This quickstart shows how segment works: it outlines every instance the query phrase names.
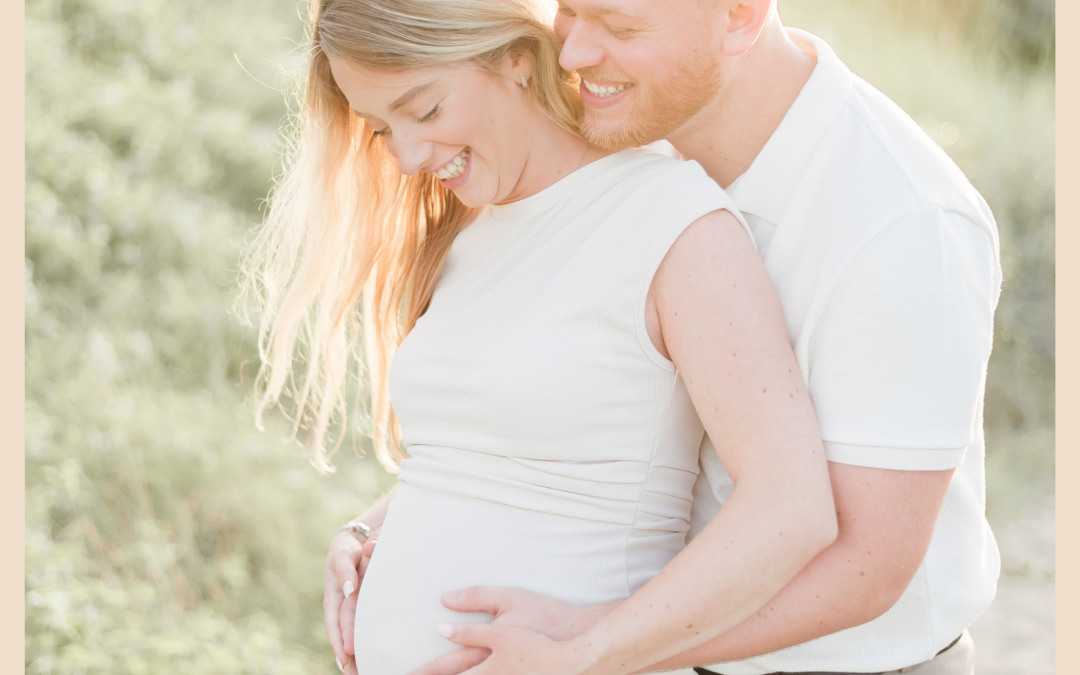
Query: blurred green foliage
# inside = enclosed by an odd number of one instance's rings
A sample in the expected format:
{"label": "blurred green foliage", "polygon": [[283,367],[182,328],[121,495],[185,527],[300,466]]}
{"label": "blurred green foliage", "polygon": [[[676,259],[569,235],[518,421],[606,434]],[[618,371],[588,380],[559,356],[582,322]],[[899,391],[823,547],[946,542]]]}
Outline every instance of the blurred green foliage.
{"label": "blurred green foliage", "polygon": [[[26,669],[28,673],[333,673],[321,623],[322,559],[336,527],[364,508],[391,482],[373,461],[339,452],[337,475],[318,476],[280,422],[261,435],[254,430],[249,395],[254,349],[251,333],[232,314],[239,243],[258,220],[280,150],[276,135],[285,110],[278,64],[295,65],[301,24],[295,0],[168,3],[163,0],[29,0],[26,5],[26,481]],[[823,35],[856,71],[894,97],[955,157],[995,209],[1001,231],[1005,280],[987,396],[989,509],[996,523],[1053,488],[1053,3],[1025,0],[787,0],[780,6],[786,22]]]}
{"label": "blurred green foliage", "polygon": [[[963,42],[966,50],[980,60],[989,58],[1001,64],[1020,64],[1026,67],[1053,67],[1055,48],[1055,0],[910,0],[883,0],[890,5],[889,9],[898,13],[906,22],[918,24],[923,30],[951,36]],[[882,0],[868,0],[871,4]]]}
{"label": "blurred green foliage", "polygon": [[295,2],[212,1],[32,0],[26,4],[27,77],[26,305],[27,671],[31,673],[309,673],[334,668],[321,627],[322,559],[337,525],[355,515],[386,481],[371,463],[354,462],[351,471],[320,479],[295,443],[283,443],[284,426],[258,435],[241,378],[242,366],[255,354],[250,332],[231,314],[239,242],[257,221],[279,151],[274,139],[283,114],[282,95],[244,73],[233,53],[272,84],[276,74],[267,59],[288,60],[301,30]]}

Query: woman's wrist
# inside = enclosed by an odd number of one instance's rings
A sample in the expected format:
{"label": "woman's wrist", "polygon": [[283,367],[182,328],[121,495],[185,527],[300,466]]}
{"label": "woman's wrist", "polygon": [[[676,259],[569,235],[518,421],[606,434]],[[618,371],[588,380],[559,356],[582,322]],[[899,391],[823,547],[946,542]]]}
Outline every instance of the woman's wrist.
{"label": "woman's wrist", "polygon": [[362,522],[372,530],[376,530],[382,526],[390,504],[396,493],[397,487],[394,487],[383,496],[378,502],[354,520]]}
{"label": "woman's wrist", "polygon": [[379,501],[362,514],[353,519],[341,527],[337,536],[346,536],[357,539],[362,544],[367,543],[373,536],[377,536],[384,522],[389,503],[393,498],[396,491],[396,487],[384,495]]}

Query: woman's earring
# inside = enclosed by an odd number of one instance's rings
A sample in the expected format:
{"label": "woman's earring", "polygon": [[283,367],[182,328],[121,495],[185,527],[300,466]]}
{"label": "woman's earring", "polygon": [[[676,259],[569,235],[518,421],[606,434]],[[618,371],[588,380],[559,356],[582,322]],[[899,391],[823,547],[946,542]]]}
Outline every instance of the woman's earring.
{"label": "woman's earring", "polygon": [[521,86],[523,89],[527,89],[527,81],[525,76],[523,73],[519,73],[519,79]]}

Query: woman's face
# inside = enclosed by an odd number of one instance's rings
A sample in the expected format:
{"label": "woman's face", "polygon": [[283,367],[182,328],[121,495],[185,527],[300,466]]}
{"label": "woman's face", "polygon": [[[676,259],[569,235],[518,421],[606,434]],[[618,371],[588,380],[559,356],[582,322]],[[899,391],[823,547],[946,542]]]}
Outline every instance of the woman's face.
{"label": "woman's face", "polygon": [[518,70],[509,61],[500,73],[492,74],[471,63],[452,68],[422,69],[403,71],[376,70],[330,56],[331,69],[334,79],[356,113],[369,123],[397,161],[401,172],[410,175],[420,172],[436,174],[443,186],[453,191],[467,207],[503,202],[512,194],[526,164],[539,111],[516,81]]}

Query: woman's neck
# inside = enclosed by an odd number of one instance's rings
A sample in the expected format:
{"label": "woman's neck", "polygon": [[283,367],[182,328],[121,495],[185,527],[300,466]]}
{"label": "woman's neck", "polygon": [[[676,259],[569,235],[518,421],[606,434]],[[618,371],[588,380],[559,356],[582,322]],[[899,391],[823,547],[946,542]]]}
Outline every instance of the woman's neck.
{"label": "woman's neck", "polygon": [[535,130],[526,141],[530,147],[517,183],[509,195],[497,204],[505,204],[521,200],[536,194],[553,185],[586,164],[613,153],[591,145],[581,137],[566,130],[554,123],[538,110]]}

